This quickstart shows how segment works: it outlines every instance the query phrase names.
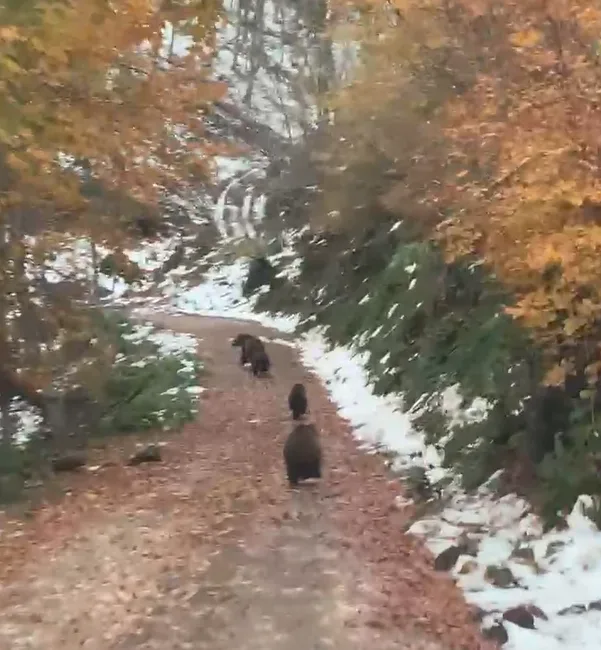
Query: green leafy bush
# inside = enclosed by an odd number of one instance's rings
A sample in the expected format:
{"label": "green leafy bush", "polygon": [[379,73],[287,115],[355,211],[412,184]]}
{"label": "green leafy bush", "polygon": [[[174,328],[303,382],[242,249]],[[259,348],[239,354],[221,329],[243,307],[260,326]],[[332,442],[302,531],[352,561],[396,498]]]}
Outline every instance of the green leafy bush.
{"label": "green leafy bush", "polygon": [[158,428],[169,429],[178,427],[194,417],[197,399],[196,388],[201,367],[195,353],[185,352],[163,356],[158,345],[149,338],[135,336],[136,329],[125,319],[117,317],[107,322],[108,329],[116,330],[117,360],[103,387],[104,416],[100,428],[101,433],[126,433]]}
{"label": "green leafy bush", "polygon": [[[153,328],[135,326],[120,314],[99,313],[94,322],[94,330],[104,344],[113,346],[117,352],[116,360],[107,376],[101,378],[100,389],[95,396],[100,402],[102,416],[98,424],[83,437],[63,439],[61,444],[83,447],[96,437],[141,432],[152,429],[176,429],[186,422],[194,418],[197,408],[198,378],[203,368],[195,353],[189,350],[163,352],[159,346],[161,334]],[[0,502],[9,502],[19,498],[28,482],[38,483],[49,475],[49,462],[55,451],[55,441],[40,431],[22,444],[3,442],[0,446]],[[61,447],[61,453],[68,450]]]}
{"label": "green leafy bush", "polygon": [[174,428],[193,418],[195,407],[195,396],[185,389],[195,386],[195,381],[181,378],[182,358],[145,359],[146,362],[130,357],[126,357],[117,364],[105,387],[105,392],[108,403],[107,410],[102,422],[102,430],[106,432],[125,432],[140,431],[153,428]]}
{"label": "green leafy bush", "polygon": [[[393,237],[385,231],[366,233],[359,238],[336,236],[307,239],[298,247],[302,258],[301,272],[292,290],[274,289],[261,297],[258,307],[310,314],[303,327],[326,326],[327,335],[334,344],[351,344],[368,354],[367,366],[377,393],[401,392],[408,406],[420,399],[421,414],[415,420],[431,444],[436,444],[444,453],[444,464],[460,472],[466,489],[478,488],[496,469],[523,461],[535,467],[539,480],[535,492],[544,514],[550,521],[558,510],[569,508],[580,493],[601,494],[601,483],[595,458],[601,459],[601,443],[594,427],[594,408],[560,389],[540,386],[544,369],[541,355],[530,339],[503,310],[513,300],[484,266],[467,259],[449,266],[434,244],[414,240],[400,227]],[[457,384],[466,407],[480,396],[490,405],[485,419],[464,421],[451,425],[442,409],[441,392]]]}

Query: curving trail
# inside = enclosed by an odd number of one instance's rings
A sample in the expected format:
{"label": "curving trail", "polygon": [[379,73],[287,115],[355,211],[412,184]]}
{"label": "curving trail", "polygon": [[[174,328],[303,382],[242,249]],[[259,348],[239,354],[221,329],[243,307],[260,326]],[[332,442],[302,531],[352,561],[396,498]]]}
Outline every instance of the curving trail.
{"label": "curving trail", "polygon": [[[394,506],[399,484],[387,479],[381,460],[358,452],[347,423],[339,417],[318,380],[301,366],[293,346],[267,342],[275,380],[257,380],[238,366],[238,350],[231,348],[230,338],[241,330],[281,340],[286,337],[255,324],[205,317],[155,315],[155,324],[196,335],[209,371],[198,420],[167,440],[164,463],[129,468],[119,464],[71,478],[71,496],[41,509],[26,523],[4,521],[0,539],[0,649],[195,650],[487,650],[494,646],[482,641],[473,615],[448,575],[434,572],[430,555],[417,540],[401,532],[410,513]],[[326,463],[324,480],[291,493],[283,477],[282,444],[291,425],[286,400],[291,385],[298,380],[307,383],[311,418],[321,430]]]}

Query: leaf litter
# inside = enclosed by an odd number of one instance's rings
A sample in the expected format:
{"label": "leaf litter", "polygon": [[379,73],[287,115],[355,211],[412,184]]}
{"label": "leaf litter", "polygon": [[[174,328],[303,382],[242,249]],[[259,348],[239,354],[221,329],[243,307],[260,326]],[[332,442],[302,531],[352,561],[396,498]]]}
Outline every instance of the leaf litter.
{"label": "leaf litter", "polygon": [[[212,354],[210,389],[202,394],[199,418],[167,441],[165,461],[132,468],[118,464],[70,478],[70,495],[36,510],[29,521],[7,521],[0,536],[0,566],[3,588],[0,594],[0,646],[22,649],[57,647],[95,649],[176,648],[302,650],[310,640],[316,647],[433,650],[484,650],[493,647],[482,640],[472,612],[450,578],[433,572],[431,555],[420,541],[401,532],[410,513],[395,506],[400,486],[387,478],[382,460],[359,451],[348,424],[340,418],[315,376],[293,363],[295,352],[288,346],[270,345],[277,380],[266,386],[239,367],[228,339],[240,326],[217,319],[157,317],[158,324],[197,335]],[[324,482],[290,493],[284,478],[281,450],[289,426],[286,399],[290,384],[300,380],[307,384],[313,419],[322,433],[326,462]],[[259,325],[251,325],[256,334],[265,334]]]}

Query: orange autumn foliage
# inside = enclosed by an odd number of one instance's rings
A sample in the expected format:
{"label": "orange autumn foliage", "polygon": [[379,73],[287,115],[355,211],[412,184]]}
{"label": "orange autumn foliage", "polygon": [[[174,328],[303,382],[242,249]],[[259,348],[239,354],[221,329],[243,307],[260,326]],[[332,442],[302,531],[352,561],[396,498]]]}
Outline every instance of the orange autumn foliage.
{"label": "orange autumn foliage", "polygon": [[[364,121],[368,110],[364,102],[377,91],[381,106],[368,112],[390,115],[394,109],[401,125],[409,114],[424,136],[417,144],[407,137],[408,147],[396,140],[396,156],[410,159],[405,176],[387,196],[403,216],[423,219],[423,212],[412,207],[429,206],[428,217],[421,223],[428,234],[441,242],[450,259],[473,254],[485,261],[518,298],[509,312],[532,330],[549,355],[548,383],[559,383],[574,364],[587,365],[592,380],[597,374],[601,340],[601,159],[601,103],[598,96],[601,85],[601,1],[595,0],[370,0],[352,3],[339,0],[336,7],[370,8],[363,22],[363,38],[370,36],[365,74],[343,94],[342,120],[350,113]],[[390,138],[380,137],[377,143],[382,153],[392,158]],[[378,59],[376,89],[373,70],[368,66]],[[575,347],[580,349],[578,361],[570,357]]]}
{"label": "orange autumn foliage", "polygon": [[77,237],[118,251],[132,243],[134,218],[158,213],[159,199],[198,188],[210,178],[212,159],[222,148],[206,135],[206,115],[213,102],[224,94],[224,85],[212,79],[216,27],[222,10],[219,0],[110,0],[6,0],[0,8],[0,298],[0,368],[24,369],[24,377],[38,388],[48,383],[52,367],[67,365],[61,353],[70,341],[85,335],[86,322],[77,311],[85,301],[72,289],[51,291],[44,284],[43,266]]}
{"label": "orange autumn foliage", "polygon": [[[3,26],[0,32],[0,137],[2,164],[11,176],[3,186],[0,201],[6,211],[23,202],[51,208],[48,212],[82,218],[78,226],[86,231],[90,225],[85,223],[86,201],[81,194],[79,177],[63,164],[67,161],[83,162],[88,172],[108,188],[116,188],[143,202],[155,203],[163,190],[177,190],[198,182],[210,173],[210,159],[219,149],[206,140],[203,118],[207,108],[225,91],[222,84],[210,80],[214,43],[214,29],[219,10],[218,2],[188,3],[157,3],[151,0],[78,0],[66,1],[40,0],[0,10]],[[187,48],[170,47],[164,30],[175,29]],[[111,232],[117,224],[107,222],[104,229]]]}

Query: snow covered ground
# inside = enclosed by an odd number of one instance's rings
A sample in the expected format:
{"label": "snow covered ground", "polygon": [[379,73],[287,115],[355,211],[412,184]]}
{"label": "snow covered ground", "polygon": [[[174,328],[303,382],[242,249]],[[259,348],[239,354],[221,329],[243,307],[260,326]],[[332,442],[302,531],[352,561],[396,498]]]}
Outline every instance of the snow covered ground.
{"label": "snow covered ground", "polygon": [[[151,323],[137,323],[132,325],[133,331],[129,334],[122,335],[124,339],[134,343],[149,342],[156,346],[156,358],[171,356],[179,358],[181,362],[181,368],[179,373],[187,377],[192,377],[196,375],[196,366],[194,360],[198,344],[198,340],[193,336],[159,329]],[[145,363],[152,361],[152,357],[143,359]]]}
{"label": "snow covered ground", "polygon": [[[62,246],[59,254],[51,261],[46,264],[45,275],[48,282],[56,283],[66,279],[91,282],[93,274],[92,255],[90,244],[85,240],[74,237],[70,240],[66,240]],[[179,241],[178,236],[149,242],[135,249],[128,249],[123,251],[131,261],[138,265],[141,270],[148,274],[160,267],[173,253]],[[98,277],[98,283],[101,288],[108,292],[112,302],[121,297],[130,287],[122,278],[113,278],[99,272]],[[144,291],[152,286],[150,278],[146,277],[139,282],[136,289],[140,291]],[[103,257],[109,253],[108,249],[98,246],[97,250],[98,256]]]}
{"label": "snow covered ground", "polygon": [[16,445],[21,446],[25,444],[29,438],[37,432],[42,423],[42,419],[41,415],[37,409],[22,400],[18,398],[12,398],[9,408],[10,417],[13,422],[14,432],[14,441]]}
{"label": "snow covered ground", "polygon": [[[410,532],[422,535],[435,555],[458,542],[462,535],[469,536],[472,546],[470,554],[459,554],[453,572],[467,599],[485,612],[483,625],[488,628],[501,620],[509,638],[504,647],[510,650],[590,650],[601,647],[601,534],[582,512],[582,506],[591,503],[588,497],[582,496],[567,521],[567,528],[543,534],[541,525],[525,501],[512,494],[499,499],[493,492],[494,477],[475,494],[468,495],[453,486],[450,504],[439,514],[416,522]],[[397,453],[397,465],[431,464],[430,477],[435,480],[447,472],[440,467],[440,457],[434,448],[425,444],[422,435],[413,428],[411,418],[403,409],[401,396],[376,396],[368,380],[363,358],[348,347],[331,347],[321,332],[316,329],[298,338],[297,345],[304,363],[322,379],[343,416],[353,424],[358,438],[368,446],[383,446]],[[186,290],[171,298],[171,310],[179,312],[250,319],[286,332],[294,331],[298,321],[295,317],[253,313],[254,300],[243,299],[242,288],[246,267],[244,259],[233,264],[212,268],[202,285]],[[526,629],[501,618],[505,612],[518,606],[534,614],[534,629]]]}
{"label": "snow covered ground", "polygon": [[[145,354],[143,359],[134,363],[139,366],[143,366],[168,356],[175,359],[179,362],[178,377],[181,377],[181,384],[171,387],[161,394],[161,398],[169,398],[169,402],[177,402],[180,393],[187,393],[192,396],[198,395],[203,392],[204,388],[198,385],[197,376],[198,361],[196,353],[198,341],[195,337],[185,334],[157,329],[152,323],[135,323],[131,333],[124,335],[125,339],[135,343],[150,343],[156,346],[155,355]],[[162,399],[161,411],[156,411],[159,421],[164,424],[165,403]],[[120,361],[118,356],[116,363]]]}
{"label": "snow covered ground", "polygon": [[297,325],[298,321],[295,317],[287,315],[260,315],[252,311],[257,298],[247,299],[242,297],[242,285],[246,274],[247,266],[246,261],[242,259],[224,268],[218,266],[212,267],[206,275],[206,282],[191,288],[174,297],[173,304],[176,310],[182,313],[219,316],[246,319],[258,321],[285,332],[293,332]]}

